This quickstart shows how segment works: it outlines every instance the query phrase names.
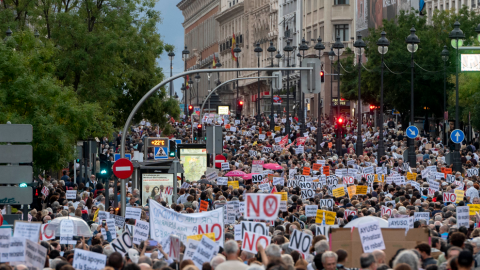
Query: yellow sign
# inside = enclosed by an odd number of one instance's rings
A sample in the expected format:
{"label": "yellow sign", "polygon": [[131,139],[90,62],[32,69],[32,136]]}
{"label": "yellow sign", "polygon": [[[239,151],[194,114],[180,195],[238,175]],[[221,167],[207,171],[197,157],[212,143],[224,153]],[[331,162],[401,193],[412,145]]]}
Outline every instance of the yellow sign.
{"label": "yellow sign", "polygon": [[275,194],[277,194],[281,195],[281,201],[288,201],[288,193],[286,192],[275,192]]}
{"label": "yellow sign", "polygon": [[462,190],[454,190],[454,192],[456,195],[456,202],[457,204],[462,201],[464,200],[464,191]]}
{"label": "yellow sign", "polygon": [[356,190],[356,194],[361,195],[366,195],[367,193],[367,191],[368,187],[366,186],[357,185]]}
{"label": "yellow sign", "polygon": [[[374,182],[378,182],[383,183],[384,181],[384,177],[386,177],[382,174],[375,174],[374,181]],[[379,175],[381,175],[381,180],[379,180]]]}
{"label": "yellow sign", "polygon": [[203,236],[205,236],[213,241],[215,241],[215,233],[213,232],[210,233],[202,234],[187,236],[187,240],[190,239],[194,240],[199,241],[201,240]]}
{"label": "yellow sign", "polygon": [[480,204],[470,204],[468,205],[469,209],[469,215],[471,216],[477,214],[475,213],[480,211]]}
{"label": "yellow sign", "polygon": [[218,114],[221,115],[228,115],[229,113],[229,106],[218,106]]}
{"label": "yellow sign", "polygon": [[354,195],[356,194],[356,186],[354,185],[350,185],[352,186],[347,187],[347,190],[350,198]]}
{"label": "yellow sign", "polygon": [[228,186],[232,186],[234,190],[235,189],[239,189],[239,182],[237,181],[228,181]]}
{"label": "yellow sign", "polygon": [[345,194],[344,187],[339,187],[341,188],[333,189],[332,192],[334,197],[340,197],[345,196]]}
{"label": "yellow sign", "polygon": [[320,224],[322,225],[324,213],[325,215],[325,221],[326,225],[334,225],[336,217],[336,212],[329,211],[323,210],[317,210],[316,219],[315,218],[315,223]]}
{"label": "yellow sign", "polygon": [[407,180],[411,180],[415,181],[417,177],[417,173],[413,173],[407,172]]}
{"label": "yellow sign", "polygon": [[274,129],[276,131],[280,131],[281,129],[281,127],[279,126],[275,126]]}

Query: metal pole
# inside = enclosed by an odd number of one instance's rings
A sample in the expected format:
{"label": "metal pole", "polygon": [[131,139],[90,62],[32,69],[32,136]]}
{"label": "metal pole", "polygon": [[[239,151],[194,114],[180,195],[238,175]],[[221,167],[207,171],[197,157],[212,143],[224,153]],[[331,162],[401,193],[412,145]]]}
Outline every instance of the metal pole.
{"label": "metal pole", "polygon": [[[411,55],[411,121],[410,125],[414,125],[414,52],[412,52]],[[415,152],[414,139],[407,139],[409,140],[408,159],[410,168],[411,167],[416,167],[416,157]],[[411,47],[414,47],[413,43]]]}
{"label": "metal pole", "polygon": [[[258,78],[257,81],[257,111],[257,122],[259,122],[261,121],[260,106],[260,79]],[[257,57],[257,66],[259,69],[260,65],[260,60],[259,62],[260,57]],[[260,76],[260,71],[258,71],[258,76],[259,78]]]}
{"label": "metal pole", "polygon": [[[322,143],[323,139],[322,129],[321,124],[322,113],[321,106],[322,105],[321,98],[321,93],[318,93],[318,106],[317,127],[317,131],[316,148],[317,154],[320,149],[320,144]],[[321,50],[319,50],[319,58],[321,61]],[[313,112],[312,115],[313,117]]]}
{"label": "metal pole", "polygon": [[[285,129],[287,136],[287,142],[290,137],[290,128],[289,105],[289,89],[290,83],[289,85],[290,80],[289,76],[289,72],[287,69],[287,104],[286,113],[287,111],[286,120],[286,125]],[[289,67],[289,52],[287,52],[287,67]]]}
{"label": "metal pole", "polygon": [[[362,54],[361,49],[363,48],[359,48],[359,52],[358,73],[358,92],[357,115],[358,121],[357,126],[357,130],[356,151],[356,155],[359,156],[363,154],[363,145],[361,129],[362,120],[361,99],[361,68]],[[382,77],[382,81],[383,83],[383,79]],[[382,58],[383,60],[383,55]]]}
{"label": "metal pole", "polygon": [[[338,53],[337,56],[338,61],[337,65],[338,71],[338,78],[337,101],[337,120],[340,116],[340,49],[337,49]],[[337,136],[336,145],[337,155],[340,156],[341,156],[342,152],[342,141],[340,129],[337,129]]]}
{"label": "metal pole", "polygon": [[[270,129],[273,133],[274,131],[275,124],[274,121],[275,119],[274,114],[274,110],[273,103],[274,105],[273,96],[274,95],[273,88],[273,80],[272,78],[271,87],[271,106],[271,114],[270,119],[271,117],[270,124]],[[271,61],[271,65],[273,69],[273,56],[272,54]],[[279,84],[282,82],[278,82]]]}
{"label": "metal pole", "polygon": [[[378,165],[380,165],[381,159],[384,155],[384,150],[383,119],[383,107],[384,89],[383,85],[384,79],[384,54],[381,54],[381,75],[380,106],[380,117],[379,138],[379,145],[377,153],[377,159]],[[383,52],[383,47],[382,50]]]}
{"label": "metal pole", "polygon": [[[238,80],[236,81],[237,89],[237,96],[235,105],[236,107],[236,114],[238,114],[238,109],[239,93],[239,89]],[[239,55],[236,59],[237,65],[237,70],[239,67],[239,63],[238,61]],[[237,80],[239,77],[239,71],[237,71]],[[239,115],[240,121],[241,119],[241,115]]]}
{"label": "metal pole", "polygon": [[[184,112],[186,119],[184,120],[188,120],[188,116],[187,99],[187,75],[185,75],[184,78],[184,97]],[[184,63],[184,69],[186,72],[187,68],[187,60],[185,56]],[[123,209],[122,212],[123,213],[124,213]]]}
{"label": "metal pole", "polygon": [[179,164],[178,158],[176,156],[175,159],[173,161],[174,172],[173,187],[172,203],[176,203],[177,201],[177,167]]}
{"label": "metal pole", "polygon": [[[118,180],[115,176],[114,181],[114,206],[115,208],[118,207]],[[134,181],[132,181],[132,189],[136,189],[136,187],[134,183],[136,182]]]}
{"label": "metal pole", "polygon": [[[170,93],[170,97],[173,97],[173,82],[174,81],[170,82],[170,87],[169,85],[170,91],[169,91]],[[170,63],[170,77],[174,76],[173,75],[173,60],[171,60]]]}
{"label": "metal pole", "polygon": [[333,83],[334,73],[335,71],[333,69],[333,59],[331,62],[331,71],[332,75],[330,76],[331,86],[330,91],[331,89],[330,102],[330,122],[332,126],[334,124],[333,109]]}
{"label": "metal pole", "polygon": [[[456,92],[455,117],[455,129],[460,129],[459,120],[459,87],[458,66],[458,48],[457,48],[456,53]],[[453,156],[453,163],[454,171],[458,171],[463,172],[462,167],[460,156],[460,149],[461,143],[455,143],[455,150]],[[458,39],[457,41],[457,47],[458,47]]]}
{"label": "metal pole", "polygon": [[196,83],[197,97],[197,105],[199,105],[199,94],[198,81]]}
{"label": "metal pole", "polygon": [[446,62],[444,59],[444,98],[443,102],[444,116],[443,135],[443,143],[445,148],[448,143],[448,139],[446,135],[446,126],[447,122],[446,113],[447,109],[446,108]]}

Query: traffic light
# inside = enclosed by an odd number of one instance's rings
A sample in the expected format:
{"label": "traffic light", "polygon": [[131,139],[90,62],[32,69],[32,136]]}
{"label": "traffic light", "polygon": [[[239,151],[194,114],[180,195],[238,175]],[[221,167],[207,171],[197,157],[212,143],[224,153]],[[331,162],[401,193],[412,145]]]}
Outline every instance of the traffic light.
{"label": "traffic light", "polygon": [[191,105],[189,105],[188,108],[189,115],[192,115],[193,113],[193,106]]}
{"label": "traffic light", "polygon": [[102,178],[106,178],[108,173],[108,165],[106,160],[101,160],[100,163],[100,174]]}
{"label": "traffic light", "polygon": [[376,106],[372,105],[370,105],[369,108],[370,108],[370,112],[373,112],[374,111]]}
{"label": "traffic light", "polygon": [[343,117],[339,117],[337,120],[337,124],[340,129],[341,126],[342,128],[345,123],[345,119]]}
{"label": "traffic light", "polygon": [[239,120],[241,119],[241,115],[244,103],[244,101],[243,100],[239,100],[238,99],[237,104],[236,119]]}
{"label": "traffic light", "polygon": [[325,79],[325,74],[323,70],[321,71],[320,72],[320,76],[322,84],[323,83]]}
{"label": "traffic light", "polygon": [[202,135],[203,129],[202,131],[202,126],[203,125],[199,124],[197,126],[197,131],[198,137],[202,137]]}
{"label": "traffic light", "polygon": [[27,187],[27,183],[20,183],[19,187]]}
{"label": "traffic light", "polygon": [[169,143],[169,157],[175,157],[176,155],[176,142],[174,140],[170,140]]}

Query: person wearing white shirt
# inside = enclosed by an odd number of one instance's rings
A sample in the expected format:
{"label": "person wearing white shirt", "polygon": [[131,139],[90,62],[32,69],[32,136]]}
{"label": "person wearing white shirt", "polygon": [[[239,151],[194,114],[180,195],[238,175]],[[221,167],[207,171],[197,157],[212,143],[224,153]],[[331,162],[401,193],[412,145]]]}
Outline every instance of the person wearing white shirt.
{"label": "person wearing white shirt", "polygon": [[469,197],[469,202],[472,203],[473,203],[473,199],[479,197],[479,195],[478,190],[473,187],[473,183],[472,181],[468,181],[467,184],[467,190],[465,196],[468,197]]}

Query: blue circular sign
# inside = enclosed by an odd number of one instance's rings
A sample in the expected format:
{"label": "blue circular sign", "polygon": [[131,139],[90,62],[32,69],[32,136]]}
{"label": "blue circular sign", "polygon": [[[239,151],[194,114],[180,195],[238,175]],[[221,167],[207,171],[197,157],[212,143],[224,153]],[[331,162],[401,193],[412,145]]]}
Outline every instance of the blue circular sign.
{"label": "blue circular sign", "polygon": [[406,130],[406,136],[411,139],[415,139],[419,134],[419,131],[417,127],[415,126],[409,126]]}
{"label": "blue circular sign", "polygon": [[463,131],[458,129],[454,130],[453,130],[450,136],[451,140],[455,143],[460,143],[465,139],[465,135]]}

